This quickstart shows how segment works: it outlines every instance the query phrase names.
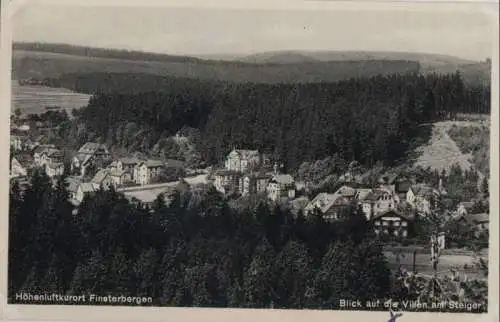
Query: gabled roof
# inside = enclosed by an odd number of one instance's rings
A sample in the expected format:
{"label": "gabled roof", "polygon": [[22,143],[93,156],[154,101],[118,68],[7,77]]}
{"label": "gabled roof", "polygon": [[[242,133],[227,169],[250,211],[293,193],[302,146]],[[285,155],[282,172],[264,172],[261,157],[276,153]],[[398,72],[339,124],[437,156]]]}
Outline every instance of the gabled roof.
{"label": "gabled roof", "polygon": [[435,189],[425,184],[415,184],[417,185],[413,185],[409,188],[414,192],[415,195],[428,199],[432,198],[433,195],[438,193],[439,192]]}
{"label": "gabled roof", "polygon": [[183,161],[172,159],[167,159],[164,164],[165,164],[166,167],[171,168],[183,168],[185,167],[185,163]]}
{"label": "gabled roof", "polygon": [[241,176],[241,173],[236,171],[228,170],[224,169],[220,169],[215,171],[214,175],[219,176]]}
{"label": "gabled roof", "polygon": [[398,174],[394,173],[388,173],[384,175],[383,175],[381,179],[386,183],[391,185],[395,183],[397,180],[399,176]]}
{"label": "gabled roof", "polygon": [[129,172],[125,170],[111,169],[109,170],[108,171],[109,175],[115,177],[121,177]]}
{"label": "gabled roof", "polygon": [[373,189],[372,191],[365,196],[364,200],[371,201],[376,201],[382,196],[385,194],[389,194],[389,192],[385,190],[379,189]]}
{"label": "gabled roof", "polygon": [[50,162],[52,163],[47,163],[46,166],[50,168],[55,169],[62,167],[64,167],[64,164],[61,162]]}
{"label": "gabled roof", "polygon": [[107,169],[100,169],[95,175],[91,181],[91,183],[96,183],[94,184],[100,185],[109,174]]}
{"label": "gabled roof", "polygon": [[372,191],[372,189],[369,189],[361,188],[356,190],[356,198],[359,200],[364,200]]}
{"label": "gabled roof", "polygon": [[21,166],[25,168],[29,168],[33,166],[34,162],[34,160],[32,156],[28,154],[24,153],[23,154],[19,154],[13,157],[12,159],[15,159]]}
{"label": "gabled roof", "polygon": [[277,175],[274,175],[271,180],[271,181],[281,185],[290,185],[294,183],[294,180],[292,176],[288,174],[281,174]]}
{"label": "gabled roof", "polygon": [[260,155],[259,151],[257,150],[236,149],[235,149],[231,152],[235,152],[237,153],[242,157],[240,158],[246,159],[254,157],[259,157]]}
{"label": "gabled roof", "polygon": [[97,185],[90,182],[82,182],[81,184],[80,182],[79,188],[85,193],[91,192],[95,192],[98,188],[98,186]]}
{"label": "gabled roof", "polygon": [[140,158],[132,157],[124,157],[117,160],[116,163],[121,162],[124,164],[130,165],[134,165],[139,163],[143,160],[138,159]]}
{"label": "gabled roof", "polygon": [[81,182],[81,179],[74,177],[68,177],[66,178],[66,182],[68,185],[67,190],[70,192],[76,192]]}
{"label": "gabled roof", "polygon": [[81,153],[92,154],[96,152],[97,150],[101,148],[107,151],[106,145],[92,142],[87,142],[80,148],[78,152]]}
{"label": "gabled roof", "polygon": [[153,160],[151,159],[144,162],[140,162],[144,164],[149,168],[162,167],[166,166],[165,165],[161,160]]}
{"label": "gabled roof", "polygon": [[354,197],[356,193],[356,189],[353,188],[345,185],[341,187],[334,193],[341,195],[345,197]]}
{"label": "gabled roof", "polygon": [[345,205],[349,205],[349,203],[343,196],[336,194],[320,193],[308,204],[308,208],[318,208],[322,213],[326,213],[331,207],[335,205],[339,205],[343,206]]}
{"label": "gabled roof", "polygon": [[48,149],[53,149],[57,150],[53,144],[46,144],[42,145],[38,145],[33,151],[34,154],[40,154],[44,152],[48,152],[50,150]]}
{"label": "gabled roof", "polygon": [[480,214],[476,214],[468,215],[471,221],[477,224],[481,223],[485,223],[489,222],[489,214],[487,213],[478,213]]}
{"label": "gabled roof", "polygon": [[460,202],[459,205],[460,206],[464,207],[466,210],[471,210],[473,208],[474,204],[474,202],[470,202],[470,201],[468,202]]}

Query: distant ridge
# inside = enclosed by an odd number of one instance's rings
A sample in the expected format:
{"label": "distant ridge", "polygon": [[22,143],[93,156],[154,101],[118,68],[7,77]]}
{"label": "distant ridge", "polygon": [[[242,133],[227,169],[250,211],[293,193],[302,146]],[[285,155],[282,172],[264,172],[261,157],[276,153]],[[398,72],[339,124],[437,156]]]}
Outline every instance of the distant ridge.
{"label": "distant ridge", "polygon": [[278,83],[336,81],[348,78],[359,77],[370,77],[378,75],[413,73],[437,73],[446,74],[461,71],[466,82],[481,83],[489,82],[491,65],[484,62],[476,62],[451,56],[431,54],[387,52],[325,51],[277,51],[241,56],[231,54],[223,55],[189,56],[173,55],[158,53],[89,47],[49,43],[13,43],[13,79],[33,79],[56,78],[65,74],[80,74],[101,72],[108,73],[128,73],[218,80],[235,82]]}

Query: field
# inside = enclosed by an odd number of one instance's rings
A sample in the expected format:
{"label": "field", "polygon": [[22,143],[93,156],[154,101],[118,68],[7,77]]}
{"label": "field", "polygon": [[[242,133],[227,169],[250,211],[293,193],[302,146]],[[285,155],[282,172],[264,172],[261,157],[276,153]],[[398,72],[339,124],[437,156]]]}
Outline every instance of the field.
{"label": "field", "polygon": [[21,86],[14,82],[12,83],[12,95],[11,112],[15,111],[18,107],[24,115],[29,114],[35,114],[44,112],[46,106],[60,106],[65,109],[70,113],[73,108],[80,108],[87,105],[90,97],[88,94],[75,93],[66,89],[52,88],[40,86]]}

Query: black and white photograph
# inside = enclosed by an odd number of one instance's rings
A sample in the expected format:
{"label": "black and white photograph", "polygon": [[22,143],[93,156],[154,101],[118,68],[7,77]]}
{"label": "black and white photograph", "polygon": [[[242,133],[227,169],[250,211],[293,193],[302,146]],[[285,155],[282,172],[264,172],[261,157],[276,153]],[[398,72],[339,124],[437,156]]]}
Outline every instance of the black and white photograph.
{"label": "black and white photograph", "polygon": [[493,50],[498,12],[454,10],[429,10],[432,4],[387,10],[312,7],[308,10],[254,8],[120,5],[25,2],[10,16],[11,48],[10,117],[8,239],[6,299],[9,305],[157,307],[292,310],[384,311],[389,321],[403,320],[407,312],[473,313],[484,314],[496,303],[489,300],[490,234],[498,234],[498,227],[490,226],[490,217],[498,220],[498,209],[490,205],[490,189],[498,184],[498,160],[490,163],[490,136],[499,119],[491,119]]}

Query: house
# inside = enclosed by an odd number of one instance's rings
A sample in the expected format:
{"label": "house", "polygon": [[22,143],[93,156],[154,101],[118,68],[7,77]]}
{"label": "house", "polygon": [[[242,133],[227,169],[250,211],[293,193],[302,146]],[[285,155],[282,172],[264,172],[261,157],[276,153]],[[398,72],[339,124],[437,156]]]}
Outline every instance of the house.
{"label": "house", "polygon": [[470,202],[470,201],[468,202],[460,202],[457,209],[457,216],[461,216],[469,214],[471,214],[473,211],[474,206],[474,202]]}
{"label": "house", "polygon": [[163,162],[159,160],[148,160],[146,161],[142,161],[137,164],[134,168],[133,176],[134,180],[137,184],[143,185],[150,184],[152,179],[162,174],[165,169],[165,166]]}
{"label": "house", "polygon": [[81,203],[83,201],[84,197],[92,193],[96,192],[99,188],[97,185],[89,182],[83,182],[78,185],[75,198],[77,204]]}
{"label": "house", "polygon": [[391,210],[395,210],[398,202],[394,198],[392,193],[386,189],[374,189],[367,193],[363,193],[363,196],[358,200],[358,204],[361,205],[361,208],[367,219],[370,220],[374,216]]}
{"label": "house", "polygon": [[217,191],[223,194],[228,194],[236,192],[239,192],[240,180],[242,176],[241,172],[234,171],[228,170],[219,170],[215,172],[214,179],[214,185]]}
{"label": "house", "polygon": [[356,194],[357,190],[356,189],[346,185],[342,185],[335,193],[335,194],[340,195],[349,200],[351,200],[355,199]]}
{"label": "house", "polygon": [[109,174],[113,182],[114,186],[120,186],[127,183],[132,182],[132,174],[127,170],[109,169]]}
{"label": "house", "polygon": [[24,149],[24,144],[23,140],[20,136],[16,135],[11,135],[10,138],[10,144],[11,150],[16,151],[20,151]]}
{"label": "house", "polygon": [[240,178],[239,189],[242,195],[249,195],[261,193],[266,192],[267,187],[271,178],[271,176],[267,174],[261,173],[253,173],[251,174],[247,174]]}
{"label": "house", "polygon": [[308,197],[303,196],[305,197],[300,197],[295,199],[290,202],[290,209],[293,215],[294,214],[296,216],[302,213],[304,214],[305,213],[305,209],[309,204],[311,202]]}
{"label": "house", "polygon": [[133,180],[134,169],[142,160],[138,158],[134,157],[124,157],[112,162],[110,166],[110,168],[118,170],[120,172],[127,172],[131,175],[131,180]]}
{"label": "house", "polygon": [[406,199],[406,195],[408,192],[413,183],[413,181],[409,179],[405,178],[400,178],[400,179],[396,181],[395,188],[395,192],[399,197],[400,200],[404,200]]}
{"label": "house", "polygon": [[425,215],[430,213],[435,208],[440,197],[440,194],[438,190],[424,184],[417,184],[411,186],[406,195],[406,201],[419,213]]}
{"label": "house", "polygon": [[113,179],[112,178],[109,173],[109,169],[100,169],[94,176],[91,181],[92,184],[98,187],[102,187],[104,190],[108,190],[114,183]]}
{"label": "house", "polygon": [[261,156],[258,150],[251,150],[233,149],[228,155],[225,164],[225,169],[229,171],[245,172],[252,168],[261,164]]}
{"label": "house", "polygon": [[292,176],[287,174],[277,174],[272,177],[268,184],[267,189],[268,198],[273,201],[277,201],[282,198],[286,198],[291,199],[295,198],[295,184],[294,180]]}
{"label": "house", "polygon": [[92,165],[97,168],[102,168],[109,160],[111,156],[109,151],[104,144],[95,143],[91,142],[87,142],[82,146],[73,158],[71,166],[71,171],[79,170],[81,176],[84,176],[85,172],[88,167]]}
{"label": "house", "polygon": [[47,161],[49,151],[51,155],[52,154],[57,151],[59,151],[54,147],[56,146],[51,144],[49,145],[38,145],[33,151],[33,156],[35,165],[38,166],[43,167]]}
{"label": "house", "polygon": [[32,170],[34,167],[34,160],[30,155],[26,154],[21,154],[13,157],[12,158],[10,164],[10,177],[12,178],[21,177],[25,177],[30,175]]}
{"label": "house", "polygon": [[317,211],[321,214],[324,219],[330,221],[337,220],[340,213],[351,206],[351,203],[344,197],[338,194],[319,193],[304,209],[305,215],[310,215]]}
{"label": "house", "polygon": [[396,238],[404,238],[408,237],[409,231],[409,226],[411,223],[412,219],[406,215],[405,215],[393,210],[388,211],[379,213],[372,218],[372,220],[376,234],[384,236],[392,236]]}
{"label": "house", "polygon": [[64,164],[61,162],[49,162],[45,164],[45,173],[51,178],[63,175],[65,168],[64,169]]}

